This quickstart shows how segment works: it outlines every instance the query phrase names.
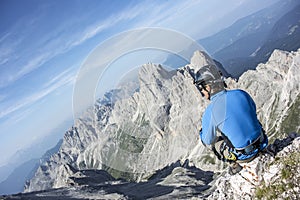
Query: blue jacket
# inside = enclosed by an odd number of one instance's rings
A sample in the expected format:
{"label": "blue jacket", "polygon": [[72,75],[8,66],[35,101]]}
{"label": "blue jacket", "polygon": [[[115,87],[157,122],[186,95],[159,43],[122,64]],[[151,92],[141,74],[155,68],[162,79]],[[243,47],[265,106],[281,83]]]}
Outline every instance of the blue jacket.
{"label": "blue jacket", "polygon": [[[211,102],[204,112],[202,119],[202,132],[200,132],[200,137],[203,143],[207,145],[212,144],[216,136],[217,128],[231,141],[232,145],[236,148],[243,148],[247,146],[256,140],[261,134],[262,128],[256,114],[256,106],[253,100],[247,92],[240,90],[231,90],[227,91],[223,91],[218,93],[211,97]],[[241,155],[238,159],[247,159],[250,155],[245,156]],[[264,145],[260,148],[263,148],[267,145]],[[253,152],[253,155],[257,153],[258,152]]]}

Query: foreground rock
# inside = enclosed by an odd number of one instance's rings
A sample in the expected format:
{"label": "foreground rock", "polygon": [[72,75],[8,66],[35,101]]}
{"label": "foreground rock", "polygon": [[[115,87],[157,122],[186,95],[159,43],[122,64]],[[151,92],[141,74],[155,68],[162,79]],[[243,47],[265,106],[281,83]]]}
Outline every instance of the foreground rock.
{"label": "foreground rock", "polygon": [[[82,170],[75,172],[71,178],[72,182],[69,187],[41,191],[3,197],[3,199],[104,199],[254,199],[255,197],[269,199],[282,199],[286,198],[293,199],[300,199],[299,189],[300,171],[300,135],[293,133],[283,140],[277,140],[269,147],[268,152],[264,154],[247,164],[247,168],[243,169],[240,173],[233,176],[229,175],[226,170],[220,173],[216,173],[212,171],[205,171],[190,165],[187,159],[184,163],[179,161],[158,171],[146,182],[134,183],[125,181],[121,179],[117,180],[103,170]],[[247,179],[245,174],[249,174],[252,168],[252,178]]]}
{"label": "foreground rock", "polygon": [[300,199],[299,187],[300,179],[300,135],[292,132],[288,137],[282,140],[276,140],[273,144],[269,146],[266,152],[249,163],[243,165],[244,169],[239,173],[233,176],[230,175],[226,172],[216,180],[213,191],[210,195],[208,199],[252,199],[256,197],[260,199]]}

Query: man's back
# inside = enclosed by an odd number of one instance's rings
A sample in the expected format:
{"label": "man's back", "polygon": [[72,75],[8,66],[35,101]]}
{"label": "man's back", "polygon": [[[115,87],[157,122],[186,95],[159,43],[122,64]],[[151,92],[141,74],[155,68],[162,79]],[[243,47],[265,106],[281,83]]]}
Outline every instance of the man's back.
{"label": "man's back", "polygon": [[262,128],[257,118],[256,112],[256,108],[255,104],[249,94],[241,90],[232,90],[228,91],[222,91],[211,97],[211,104],[207,108],[203,116],[202,121],[202,133],[201,138],[204,143],[209,144],[213,141],[217,129],[221,131],[225,135],[226,135],[233,145],[237,148],[242,148],[251,144],[254,140],[258,138],[261,133]]}

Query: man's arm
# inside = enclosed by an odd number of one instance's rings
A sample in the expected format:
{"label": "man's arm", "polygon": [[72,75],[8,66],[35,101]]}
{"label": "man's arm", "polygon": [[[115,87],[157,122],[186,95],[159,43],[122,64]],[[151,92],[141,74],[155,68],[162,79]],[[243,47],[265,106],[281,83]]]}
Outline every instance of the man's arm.
{"label": "man's arm", "polygon": [[254,101],[250,95],[250,94],[245,91],[242,91],[245,93],[248,100],[248,101],[255,112],[256,112],[256,105]]}
{"label": "man's arm", "polygon": [[201,128],[199,135],[200,133],[200,138],[202,142],[205,146],[209,145],[213,142],[216,135],[215,128],[213,122],[213,120],[211,118],[211,113],[210,109],[207,109],[203,115],[202,120],[202,130]]}

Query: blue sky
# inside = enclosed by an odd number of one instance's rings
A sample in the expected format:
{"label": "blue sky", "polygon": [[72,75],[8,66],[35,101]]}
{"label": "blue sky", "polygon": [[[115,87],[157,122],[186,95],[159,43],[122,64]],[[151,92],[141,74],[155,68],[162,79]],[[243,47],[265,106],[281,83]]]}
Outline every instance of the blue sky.
{"label": "blue sky", "polygon": [[[0,0],[0,150],[1,154],[0,161],[0,166],[6,164],[11,156],[19,150],[29,147],[33,144],[43,140],[47,135],[52,134],[55,129],[63,124],[67,127],[71,126],[70,119],[72,119],[72,98],[74,83],[79,69],[86,58],[95,47],[104,41],[117,34],[128,30],[145,27],[162,27],[182,33],[195,40],[209,35],[230,25],[237,19],[271,4],[272,0],[261,1],[257,0],[230,0],[226,1],[212,0],[184,1],[176,0],[172,1],[144,0],[139,1],[93,0],[26,0],[22,1],[16,0]],[[55,145],[49,142],[45,148]],[[63,133],[55,134],[62,137]]]}

